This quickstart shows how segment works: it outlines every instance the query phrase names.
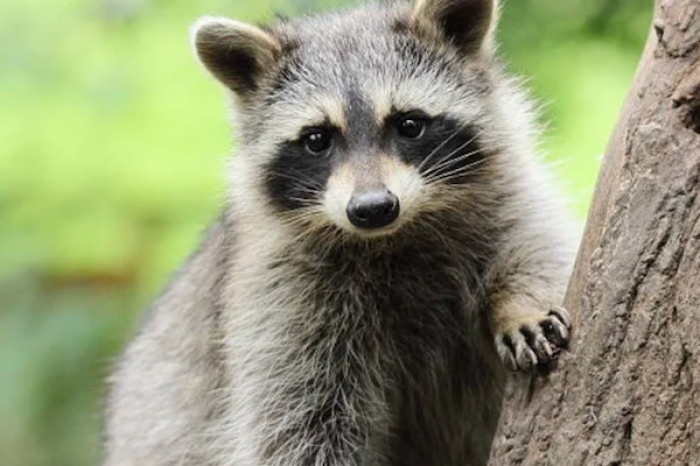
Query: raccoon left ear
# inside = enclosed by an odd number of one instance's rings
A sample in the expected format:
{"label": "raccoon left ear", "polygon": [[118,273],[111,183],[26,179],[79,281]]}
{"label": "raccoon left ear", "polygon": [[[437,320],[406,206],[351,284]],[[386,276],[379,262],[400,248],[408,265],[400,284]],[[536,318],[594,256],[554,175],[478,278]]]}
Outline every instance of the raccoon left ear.
{"label": "raccoon left ear", "polygon": [[260,78],[274,66],[280,55],[282,47],[278,39],[266,31],[258,27],[226,18],[214,17],[205,17],[196,22],[192,27],[191,34],[194,48],[200,61],[215,78],[233,91],[240,97],[244,97],[256,89],[259,83]]}
{"label": "raccoon left ear", "polygon": [[484,51],[489,52],[492,47],[492,33],[496,23],[498,8],[497,0],[418,0],[414,5],[411,21],[413,27],[420,35],[427,35],[434,39],[450,42],[465,54],[474,54]]}

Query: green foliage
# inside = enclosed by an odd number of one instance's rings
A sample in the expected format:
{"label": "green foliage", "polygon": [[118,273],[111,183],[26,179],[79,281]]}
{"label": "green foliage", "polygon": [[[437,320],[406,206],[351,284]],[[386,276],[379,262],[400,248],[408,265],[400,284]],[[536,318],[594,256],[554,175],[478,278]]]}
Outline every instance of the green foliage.
{"label": "green foliage", "polygon": [[[187,27],[202,14],[223,14],[251,21],[263,20],[273,12],[302,13],[347,3],[340,0],[259,1],[255,2],[160,0],[26,0],[0,4],[0,143],[0,463],[4,466],[77,466],[95,463],[99,448],[101,401],[108,367],[134,325],[137,314],[196,243],[199,232],[214,213],[223,195],[223,160],[231,145],[221,90],[205,76],[192,59],[187,40]],[[557,167],[578,215],[583,218],[601,155],[632,76],[650,18],[651,2],[640,0],[522,0],[506,2],[502,26],[502,50],[514,71],[530,77],[530,86],[543,105],[543,121],[549,124],[543,148]]]}

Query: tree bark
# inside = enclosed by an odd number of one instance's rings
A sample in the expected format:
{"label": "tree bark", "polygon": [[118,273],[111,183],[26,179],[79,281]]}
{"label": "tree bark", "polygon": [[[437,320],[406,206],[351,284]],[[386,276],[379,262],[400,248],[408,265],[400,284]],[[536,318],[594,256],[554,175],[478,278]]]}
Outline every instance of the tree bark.
{"label": "tree bark", "polygon": [[700,0],[657,0],[654,23],[632,88],[607,151],[598,180],[582,245],[565,303],[575,318],[570,352],[561,355],[558,368],[549,375],[514,378],[509,388],[504,411],[492,451],[489,466],[536,465],[576,466],[581,465],[700,466],[700,198]]}

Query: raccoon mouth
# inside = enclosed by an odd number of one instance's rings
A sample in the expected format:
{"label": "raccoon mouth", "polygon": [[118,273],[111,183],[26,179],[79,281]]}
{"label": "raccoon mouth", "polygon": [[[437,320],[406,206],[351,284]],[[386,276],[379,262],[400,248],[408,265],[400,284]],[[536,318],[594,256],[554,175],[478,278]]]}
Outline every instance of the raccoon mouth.
{"label": "raccoon mouth", "polygon": [[394,235],[401,229],[401,224],[398,222],[391,225],[382,228],[370,229],[372,230],[364,229],[357,229],[352,232],[359,237],[365,239],[369,239],[382,238]]}

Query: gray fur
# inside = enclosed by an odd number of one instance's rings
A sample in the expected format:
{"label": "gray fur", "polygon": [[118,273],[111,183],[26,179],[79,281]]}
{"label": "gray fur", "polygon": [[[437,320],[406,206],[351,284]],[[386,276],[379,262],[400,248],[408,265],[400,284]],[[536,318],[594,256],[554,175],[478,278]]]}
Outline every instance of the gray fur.
{"label": "gray fur", "polygon": [[[572,238],[561,200],[544,166],[536,158],[532,109],[515,81],[505,76],[493,53],[491,28],[477,23],[479,33],[460,36],[484,42],[467,46],[415,27],[417,9],[405,1],[371,5],[335,14],[276,23],[243,42],[272,48],[273,54],[253,51],[270,63],[256,70],[254,86],[218,68],[212,73],[232,89],[241,149],[229,168],[230,186],[225,208],[197,251],[152,308],[114,373],[108,405],[105,466],[483,466],[486,462],[499,412],[507,365],[516,370],[546,362],[553,349],[566,343],[569,322],[561,306],[574,254]],[[484,166],[471,169],[475,179],[466,185],[424,184],[414,213],[396,233],[367,239],[337,227],[319,204],[312,207],[303,218],[274,209],[263,186],[266,172],[279,144],[318,117],[318,106],[336,102],[349,134],[366,135],[360,123],[371,120],[385,97],[391,105],[420,105],[477,127],[489,159]],[[409,61],[395,52],[403,42],[419,52]],[[489,0],[427,0],[418,3],[483,3]]]}

